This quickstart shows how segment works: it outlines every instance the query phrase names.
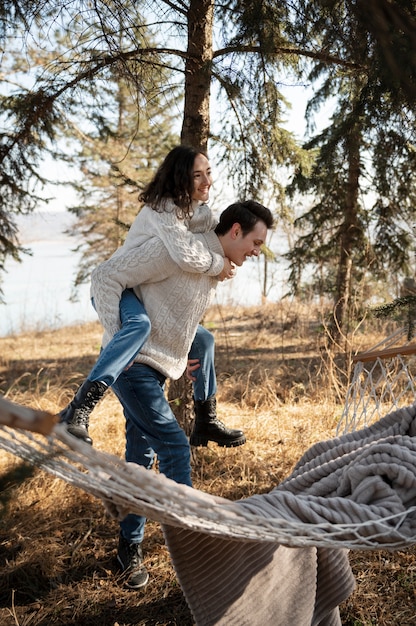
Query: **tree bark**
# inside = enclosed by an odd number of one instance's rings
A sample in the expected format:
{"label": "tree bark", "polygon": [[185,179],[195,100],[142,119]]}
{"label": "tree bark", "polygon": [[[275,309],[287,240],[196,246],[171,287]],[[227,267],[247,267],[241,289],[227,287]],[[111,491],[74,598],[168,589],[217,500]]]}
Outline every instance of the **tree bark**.
{"label": "tree bark", "polygon": [[352,257],[357,233],[358,223],[357,211],[358,207],[360,164],[360,150],[361,134],[358,126],[354,126],[346,138],[348,159],[348,177],[345,207],[345,215],[340,238],[340,253],[337,277],[335,303],[333,314],[332,340],[337,343],[341,336],[341,332],[346,323],[351,294],[351,282],[353,261]]}
{"label": "tree bark", "polygon": [[194,419],[193,389],[191,383],[184,374],[179,380],[169,380],[167,392],[168,401],[175,416],[179,424],[183,429],[188,437],[190,436],[192,430]]}
{"label": "tree bark", "polygon": [[[210,89],[212,74],[213,42],[212,44],[214,0],[190,0],[187,19],[188,25],[187,59],[185,65],[184,110],[183,122],[181,134],[181,143],[195,147],[206,154],[207,150],[210,124]],[[184,374],[178,381],[169,381],[168,396],[172,409],[180,424],[189,436],[192,427],[193,417],[193,400],[192,387]]]}
{"label": "tree bark", "polygon": [[184,114],[181,135],[181,142],[206,152],[208,143],[210,120],[210,113],[209,109],[213,51],[213,45],[212,41],[214,0],[191,0],[188,11],[188,34],[187,57],[185,69]]}

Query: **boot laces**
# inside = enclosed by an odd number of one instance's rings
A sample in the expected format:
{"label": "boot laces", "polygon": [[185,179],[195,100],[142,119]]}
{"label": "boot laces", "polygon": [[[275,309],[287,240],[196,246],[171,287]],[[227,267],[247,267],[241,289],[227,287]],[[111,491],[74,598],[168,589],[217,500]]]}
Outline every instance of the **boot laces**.
{"label": "boot laces", "polygon": [[128,546],[129,566],[132,570],[140,566],[142,562],[142,557],[140,548],[139,544],[131,544]]}
{"label": "boot laces", "polygon": [[93,386],[87,393],[84,400],[82,407],[75,409],[74,416],[72,421],[78,425],[84,426],[89,424],[89,417],[91,412],[95,407],[102,394],[100,390],[97,386]]}
{"label": "boot laces", "polygon": [[72,425],[88,427],[89,423],[90,407],[81,407],[83,408],[76,409],[75,408],[74,415],[71,421]]}

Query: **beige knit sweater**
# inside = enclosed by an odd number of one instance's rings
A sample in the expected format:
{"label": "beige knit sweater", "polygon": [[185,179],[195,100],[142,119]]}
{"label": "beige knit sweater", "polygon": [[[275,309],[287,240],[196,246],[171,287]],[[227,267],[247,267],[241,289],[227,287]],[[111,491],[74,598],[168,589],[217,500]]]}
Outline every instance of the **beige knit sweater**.
{"label": "beige knit sweater", "polygon": [[178,379],[186,368],[187,356],[198,325],[207,308],[218,282],[216,276],[223,270],[224,260],[223,249],[214,231],[215,221],[208,206],[202,204],[195,207],[191,220],[178,220],[173,210],[167,206],[165,211],[160,213],[153,210],[148,206],[144,206],[136,218],[123,245],[107,260],[93,271],[91,283],[91,295],[100,320],[104,328],[103,347],[120,327],[119,304],[122,292],[127,288],[132,288],[143,303],[151,321],[151,334],[135,361],[148,364],[169,378]]}

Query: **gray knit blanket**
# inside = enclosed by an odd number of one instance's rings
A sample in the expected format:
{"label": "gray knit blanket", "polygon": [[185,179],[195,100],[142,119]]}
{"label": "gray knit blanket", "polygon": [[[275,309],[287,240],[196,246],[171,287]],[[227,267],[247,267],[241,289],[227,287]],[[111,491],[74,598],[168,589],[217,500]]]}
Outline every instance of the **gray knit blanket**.
{"label": "gray knit blanket", "polygon": [[[290,547],[269,539],[263,541],[247,540],[213,534],[180,526],[164,525],[165,537],[179,581],[197,625],[250,626],[333,626],[341,624],[338,607],[354,589],[354,578],[348,561],[348,550],[342,547],[343,539],[348,544],[359,536],[359,547],[396,549],[416,542],[416,404],[388,415],[369,427],[312,446],[299,461],[289,477],[269,493],[255,496],[236,502],[223,501],[219,506],[236,514],[236,525],[242,514],[256,517],[261,525],[268,520],[286,520],[294,533],[299,522],[299,533],[303,535],[309,524],[316,529],[317,523],[322,539],[318,546]],[[328,530],[328,547],[324,542]]]}

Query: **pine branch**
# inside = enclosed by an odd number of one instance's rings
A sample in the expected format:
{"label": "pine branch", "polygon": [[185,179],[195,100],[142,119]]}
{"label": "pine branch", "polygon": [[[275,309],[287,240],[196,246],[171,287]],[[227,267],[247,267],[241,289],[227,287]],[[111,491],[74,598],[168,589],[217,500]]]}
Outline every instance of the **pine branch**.
{"label": "pine branch", "polygon": [[405,317],[407,332],[407,338],[409,341],[415,336],[416,316],[416,296],[409,295],[397,298],[391,302],[372,309],[371,312],[378,318],[388,318],[397,319],[403,311]]}

